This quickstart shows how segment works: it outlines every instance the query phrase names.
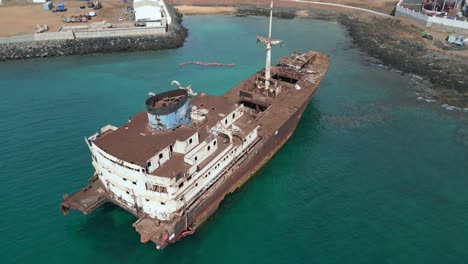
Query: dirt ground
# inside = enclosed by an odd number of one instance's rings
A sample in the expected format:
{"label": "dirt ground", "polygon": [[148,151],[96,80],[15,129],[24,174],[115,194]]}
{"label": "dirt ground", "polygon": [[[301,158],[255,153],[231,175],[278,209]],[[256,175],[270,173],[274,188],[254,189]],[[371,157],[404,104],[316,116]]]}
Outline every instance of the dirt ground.
{"label": "dirt ground", "polygon": [[[55,6],[59,1],[64,3],[68,11],[61,13],[55,13],[43,10],[43,4],[34,4],[28,3],[24,0],[12,0],[0,7],[0,37],[17,35],[34,34],[37,24],[47,24],[49,27],[49,31],[56,31],[60,26],[66,24],[61,21],[61,15],[67,16],[84,14],[92,10],[87,8],[83,9],[78,8],[81,5],[85,5],[85,1],[69,0],[53,1]],[[166,0],[166,2],[177,6],[182,13],[187,14],[208,14],[219,13],[226,14],[235,13],[236,9],[234,6],[243,4],[265,6],[269,5],[270,0]],[[75,23],[66,25],[77,25],[95,22],[106,21],[118,26],[119,22],[118,18],[121,17],[125,20],[125,13],[127,4],[122,0],[100,0],[103,4],[103,8],[96,11],[97,16],[87,23]],[[324,2],[343,4],[359,7],[367,8],[387,13],[391,13],[397,1],[396,0],[318,0]],[[276,6],[291,7],[303,7],[304,9],[317,8],[326,8],[334,10],[338,10],[340,8],[319,6],[294,2],[287,0],[275,0]],[[296,13],[300,16],[306,16],[306,11]]]}
{"label": "dirt ground", "polygon": [[[96,11],[90,8],[80,9],[80,5],[87,5],[84,1],[59,1],[64,3],[67,11],[54,13],[50,11],[43,10],[43,4],[19,3],[14,1],[10,1],[5,4],[0,6],[0,37],[33,34],[36,30],[36,25],[41,24],[47,24],[49,27],[49,31],[56,31],[62,25],[83,25],[95,22],[105,21],[119,25],[119,16],[125,20],[125,16],[126,8],[128,4],[121,0],[101,0],[103,8]],[[65,23],[61,21],[61,15],[68,16],[84,14],[91,11],[95,11],[97,16],[92,18],[88,23]],[[53,1],[55,7],[59,2]]]}
{"label": "dirt ground", "polygon": [[[224,6],[243,5],[241,4],[250,5],[256,5],[265,6],[269,5],[271,0],[167,0],[166,2],[173,5],[201,6],[205,5],[210,6]],[[315,1],[332,3],[341,4],[364,8],[370,9],[390,14],[393,10],[398,0],[315,0]],[[306,6],[313,7],[312,5],[306,4],[301,4],[296,2],[285,0],[275,0],[275,4],[278,6],[290,7],[297,6]]]}

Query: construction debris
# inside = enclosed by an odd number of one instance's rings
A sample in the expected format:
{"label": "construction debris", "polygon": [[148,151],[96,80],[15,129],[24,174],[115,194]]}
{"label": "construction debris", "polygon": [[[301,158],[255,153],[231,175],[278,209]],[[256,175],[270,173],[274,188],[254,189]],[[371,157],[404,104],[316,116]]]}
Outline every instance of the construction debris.
{"label": "construction debris", "polygon": [[66,23],[74,23],[87,22],[91,17],[87,15],[82,15],[76,16],[66,17],[63,15],[62,14],[61,19],[62,21]]}
{"label": "construction debris", "polygon": [[36,33],[42,33],[48,31],[49,27],[47,26],[49,25],[43,24],[39,25],[36,25]]}

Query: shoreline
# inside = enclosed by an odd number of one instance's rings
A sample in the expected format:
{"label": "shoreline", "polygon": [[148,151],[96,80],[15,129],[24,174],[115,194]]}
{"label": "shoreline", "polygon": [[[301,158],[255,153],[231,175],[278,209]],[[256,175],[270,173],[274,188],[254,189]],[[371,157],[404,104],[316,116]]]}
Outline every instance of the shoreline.
{"label": "shoreline", "polygon": [[[289,19],[295,18],[314,19],[339,23],[346,28],[355,47],[363,51],[372,58],[376,59],[386,66],[406,74],[420,76],[423,81],[427,81],[432,85],[422,90],[415,90],[416,93],[429,100],[435,100],[442,105],[447,105],[462,109],[468,109],[468,75],[464,74],[468,71],[468,54],[439,50],[435,47],[440,41],[434,42],[421,38],[420,33],[424,31],[429,31],[433,34],[437,34],[437,31],[417,25],[412,21],[393,17],[381,17],[377,15],[367,14],[363,10],[348,9],[337,6],[331,6],[308,4],[308,7],[303,5],[293,6],[277,6],[274,12],[274,17]],[[191,7],[184,5],[180,12],[185,15],[196,15],[219,14],[241,16],[248,16],[253,15],[268,16],[268,7],[249,5],[227,5],[219,6],[199,5]],[[185,9],[191,11],[184,14]],[[445,33],[438,32],[438,36]],[[196,9],[200,12],[192,12]]]}
{"label": "shoreline", "polygon": [[[53,34],[60,34],[59,38],[43,38],[37,39],[36,36],[40,37],[44,36],[39,34],[7,37],[0,44],[0,62],[25,59],[63,56],[74,55],[82,55],[96,53],[114,53],[132,51],[140,51],[170,49],[182,47],[188,35],[188,31],[182,24],[182,14],[172,7],[168,7],[170,13],[173,18],[173,23],[168,26],[167,32],[162,33],[157,29],[148,33],[149,29],[143,33],[133,32],[129,34],[115,35],[111,32],[99,37],[88,37],[84,36],[77,38],[78,32],[67,31]],[[90,34],[94,34],[92,30]]]}
{"label": "shoreline", "polygon": [[[382,64],[405,74],[414,74],[430,82],[431,86],[415,92],[430,100],[435,100],[439,103],[466,109],[468,105],[468,75],[464,74],[468,71],[468,52],[458,51],[446,51],[440,48],[442,44],[441,40],[430,41],[421,37],[421,32],[426,31],[440,39],[449,33],[438,32],[420,25],[410,20],[392,17],[384,17],[354,8],[350,9],[335,5],[328,5],[279,0],[276,6],[273,15],[278,18],[291,19],[295,18],[312,19],[339,23],[346,28],[352,40],[354,46],[363,51],[371,57],[379,60]],[[128,38],[109,38],[97,40],[64,41],[49,41],[27,42],[12,44],[13,52],[6,53],[4,48],[8,44],[0,44],[0,60],[5,61],[9,60],[95,53],[101,53],[169,49],[183,46],[188,33],[181,23],[183,15],[207,15],[212,14],[242,16],[269,16],[269,6],[264,5],[268,1],[260,0],[254,4],[242,4],[242,0],[233,5],[231,0],[222,1],[218,4],[203,4],[192,5],[189,0],[181,0],[176,3],[168,1],[172,11],[178,16],[175,30],[163,37],[150,35]],[[20,56],[15,55],[15,51],[25,52]],[[114,43],[110,47],[104,43]]]}

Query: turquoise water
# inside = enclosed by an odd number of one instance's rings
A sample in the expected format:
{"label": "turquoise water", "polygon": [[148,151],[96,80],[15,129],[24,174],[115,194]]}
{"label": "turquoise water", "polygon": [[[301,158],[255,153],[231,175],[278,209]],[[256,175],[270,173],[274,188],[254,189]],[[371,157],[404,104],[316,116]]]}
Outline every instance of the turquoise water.
{"label": "turquoise water", "polygon": [[[275,20],[273,35],[286,40],[286,47],[274,49],[275,58],[299,50],[315,49],[332,55],[329,72],[291,139],[272,160],[242,189],[227,197],[219,209],[197,233],[161,251],[156,251],[153,244],[141,244],[131,225],[135,219],[123,210],[109,204],[87,217],[75,212],[63,218],[58,207],[62,194],[78,190],[92,173],[91,159],[83,139],[108,123],[121,126],[131,114],[144,109],[146,94],[170,89],[170,82],[175,79],[185,85],[191,84],[195,90],[219,95],[264,65],[263,47],[255,42],[255,34],[266,32],[267,20],[259,17],[195,16],[184,18],[191,35],[183,48],[169,51],[98,55],[22,61],[0,64],[0,115],[2,122],[0,129],[0,213],[0,263],[309,263],[465,263],[468,257],[468,118],[466,113],[449,112],[436,105],[417,101],[415,93],[416,80],[381,67],[352,47],[345,30],[336,24],[307,20]],[[179,68],[179,63],[194,60],[236,63],[234,68],[212,68],[191,65]]]}

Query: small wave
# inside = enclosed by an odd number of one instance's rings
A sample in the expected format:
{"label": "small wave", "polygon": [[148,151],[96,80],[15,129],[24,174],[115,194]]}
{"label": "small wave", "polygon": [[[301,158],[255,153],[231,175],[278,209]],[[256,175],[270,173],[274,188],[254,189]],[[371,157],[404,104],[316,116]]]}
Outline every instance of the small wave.
{"label": "small wave", "polygon": [[442,104],[441,107],[447,109],[445,110],[454,111],[454,110],[459,111],[468,112],[468,108],[462,108],[446,104]]}
{"label": "small wave", "polygon": [[409,75],[417,79],[422,80],[423,80],[423,77],[413,74],[411,74]]}
{"label": "small wave", "polygon": [[[433,103],[437,101],[435,100],[430,98],[426,98],[422,96],[418,96],[416,99],[419,101],[424,101],[428,103]],[[419,95],[418,92],[417,94]]]}

